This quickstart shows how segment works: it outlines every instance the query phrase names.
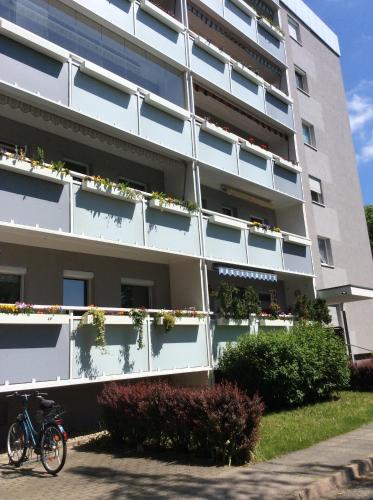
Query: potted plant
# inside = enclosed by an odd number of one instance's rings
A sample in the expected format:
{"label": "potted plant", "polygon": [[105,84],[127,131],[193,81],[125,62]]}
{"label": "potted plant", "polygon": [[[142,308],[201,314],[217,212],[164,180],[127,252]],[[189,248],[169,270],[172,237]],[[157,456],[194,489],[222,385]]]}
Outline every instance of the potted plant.
{"label": "potted plant", "polygon": [[137,331],[138,335],[137,341],[138,349],[139,350],[145,347],[143,340],[143,327],[145,319],[147,315],[147,312],[145,308],[141,308],[139,309],[132,309],[129,313],[130,318],[131,316],[133,326],[136,331]]}

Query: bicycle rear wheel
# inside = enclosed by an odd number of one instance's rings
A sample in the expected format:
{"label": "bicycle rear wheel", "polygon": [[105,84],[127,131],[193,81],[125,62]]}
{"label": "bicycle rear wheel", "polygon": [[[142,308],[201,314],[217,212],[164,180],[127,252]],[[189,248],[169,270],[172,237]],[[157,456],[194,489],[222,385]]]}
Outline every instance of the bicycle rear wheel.
{"label": "bicycle rear wheel", "polygon": [[65,463],[67,451],[66,443],[60,429],[55,425],[49,425],[44,431],[41,440],[40,452],[42,464],[47,472],[54,475],[58,473],[63,467]]}
{"label": "bicycle rear wheel", "polygon": [[26,437],[24,429],[21,423],[15,421],[10,427],[8,431],[7,440],[7,451],[10,463],[15,466],[19,467],[25,459],[27,451]]}

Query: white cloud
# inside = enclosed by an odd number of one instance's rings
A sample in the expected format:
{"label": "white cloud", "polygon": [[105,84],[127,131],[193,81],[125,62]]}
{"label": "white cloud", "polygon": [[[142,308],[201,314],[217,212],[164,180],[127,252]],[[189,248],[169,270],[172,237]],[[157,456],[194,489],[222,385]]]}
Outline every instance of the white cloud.
{"label": "white cloud", "polygon": [[358,155],[358,161],[362,163],[365,163],[370,161],[373,160],[373,137],[372,135],[372,139],[362,147]]}
{"label": "white cloud", "polygon": [[373,158],[373,80],[362,80],[358,85],[347,93],[348,99],[348,105],[351,127],[357,152],[357,160],[361,165],[372,162]]}
{"label": "white cloud", "polygon": [[350,120],[352,132],[354,133],[365,127],[367,123],[373,120],[373,101],[368,97],[362,96],[358,94],[354,93],[350,99],[348,105],[350,116]]}

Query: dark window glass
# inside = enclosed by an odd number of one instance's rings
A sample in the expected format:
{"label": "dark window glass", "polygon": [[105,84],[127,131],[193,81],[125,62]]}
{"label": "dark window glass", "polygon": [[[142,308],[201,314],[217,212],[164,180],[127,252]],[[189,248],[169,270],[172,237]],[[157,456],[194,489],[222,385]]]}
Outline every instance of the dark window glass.
{"label": "dark window glass", "polygon": [[21,276],[17,275],[5,274],[0,274],[0,303],[14,303],[20,301],[21,283]]}
{"label": "dark window glass", "polygon": [[84,280],[75,279],[71,279],[65,278],[63,281],[63,305],[68,306],[77,306],[82,307],[87,306],[87,282]]}
{"label": "dark window glass", "polygon": [[131,285],[125,284],[121,284],[121,307],[126,308],[150,307],[150,293],[149,287],[143,286]]}
{"label": "dark window glass", "polygon": [[269,293],[259,293],[259,297],[261,305],[261,308],[264,310],[269,309],[272,302],[271,294]]}
{"label": "dark window glass", "polygon": [[111,33],[103,27],[54,0],[0,0],[0,16],[66,49],[99,65],[180,106],[185,107],[184,82],[181,72],[175,70],[161,60],[155,58],[139,48],[116,35]]}

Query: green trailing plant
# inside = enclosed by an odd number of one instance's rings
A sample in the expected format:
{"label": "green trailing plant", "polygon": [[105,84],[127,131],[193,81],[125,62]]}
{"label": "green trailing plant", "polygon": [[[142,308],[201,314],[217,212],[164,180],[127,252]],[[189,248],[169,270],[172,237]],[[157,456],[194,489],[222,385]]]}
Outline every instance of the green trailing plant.
{"label": "green trailing plant", "polygon": [[242,293],[238,288],[231,285],[227,282],[224,281],[220,282],[218,290],[212,293],[212,295],[218,298],[219,304],[219,314],[224,318],[228,319],[230,318],[239,320],[240,319],[249,319],[252,314],[259,314],[261,310],[259,297],[255,290],[251,287],[247,287]]}
{"label": "green trailing plant", "polygon": [[178,316],[177,312],[161,312],[155,314],[155,318],[156,322],[158,325],[163,324],[163,327],[166,333],[170,331],[175,325],[177,316],[178,317],[182,317],[182,315]]}
{"label": "green trailing plant", "polygon": [[69,174],[69,170],[65,167],[65,163],[62,161],[52,161],[51,164],[51,170],[60,175],[65,176]]}
{"label": "green trailing plant", "polygon": [[163,207],[172,204],[179,206],[186,209],[192,214],[198,212],[198,205],[195,203],[188,200],[182,200],[169,196],[162,192],[151,192],[151,199],[158,200],[162,208]]}
{"label": "green trailing plant", "polygon": [[120,182],[115,186],[121,194],[123,194],[126,198],[134,200],[139,198],[139,194],[135,189],[131,188],[128,184],[124,182]]}
{"label": "green trailing plant", "polygon": [[38,146],[34,157],[31,161],[32,165],[35,166],[44,166],[45,160],[45,158],[44,149]]}
{"label": "green trailing plant", "polygon": [[91,308],[83,314],[81,318],[79,323],[79,327],[86,325],[88,320],[89,316],[92,316],[92,324],[96,331],[96,336],[94,345],[104,351],[106,350],[106,337],[105,316],[105,312],[97,308]]}
{"label": "green trailing plant", "polygon": [[129,312],[129,316],[131,317],[134,329],[135,329],[138,335],[137,341],[138,349],[139,350],[144,348],[143,335],[143,327],[145,319],[147,315],[147,313],[145,309],[141,308],[142,309],[133,309]]}

